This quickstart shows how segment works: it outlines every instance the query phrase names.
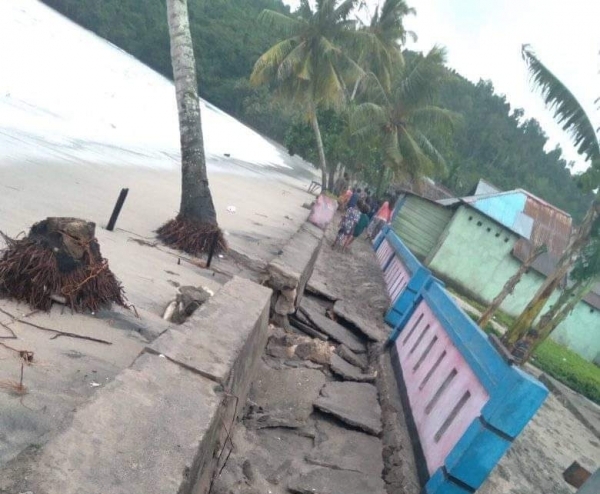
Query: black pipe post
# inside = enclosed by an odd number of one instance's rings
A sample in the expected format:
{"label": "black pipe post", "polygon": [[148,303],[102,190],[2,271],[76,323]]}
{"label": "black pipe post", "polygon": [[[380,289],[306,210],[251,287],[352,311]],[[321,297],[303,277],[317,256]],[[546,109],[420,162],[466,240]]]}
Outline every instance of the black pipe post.
{"label": "black pipe post", "polygon": [[208,255],[206,266],[208,268],[210,267],[219,236],[219,233],[218,228],[213,234],[213,236]]}
{"label": "black pipe post", "polygon": [[113,231],[117,220],[122,208],[128,194],[129,188],[123,188],[120,193],[115,205],[111,216],[106,229],[109,231]]}

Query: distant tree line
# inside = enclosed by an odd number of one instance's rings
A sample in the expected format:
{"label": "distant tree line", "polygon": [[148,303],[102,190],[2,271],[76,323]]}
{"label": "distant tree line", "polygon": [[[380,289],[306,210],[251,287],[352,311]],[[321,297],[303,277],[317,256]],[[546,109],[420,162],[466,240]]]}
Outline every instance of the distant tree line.
{"label": "distant tree line", "polygon": [[[443,62],[443,53],[415,54],[400,49],[409,33],[402,30],[402,17],[413,13],[404,2],[387,0],[388,13],[380,9],[367,25],[351,27],[363,33],[348,45],[348,56],[363,68],[348,76],[345,98],[349,105],[323,105],[318,108],[323,145],[329,163],[328,172],[339,163],[374,186],[417,173],[425,173],[460,194],[467,193],[481,177],[504,189],[525,188],[581,219],[589,204],[591,196],[582,194],[559,147],[545,153],[546,137],[537,120],[524,120],[522,110],[511,108],[504,97],[496,95],[490,82],[471,83],[453,71],[437,69]],[[273,23],[269,29],[258,17],[266,9],[297,20],[303,13],[293,13],[279,0],[189,0],[191,30],[195,48],[201,96],[269,137],[286,144],[290,150],[318,164],[319,154],[313,130],[301,111],[271,96],[280,81],[272,80],[261,86],[250,85],[249,77],[258,59],[284,38],[285,25]],[[165,0],[159,0],[106,0],[41,0],[46,4],[123,49],[167,77],[172,78]],[[402,116],[395,111],[403,108],[401,102],[408,94],[424,108],[438,110],[415,112],[413,108]],[[419,166],[412,169],[406,165],[411,152]],[[395,42],[399,43],[399,57],[387,48]],[[435,83],[435,88],[416,84],[418,80]],[[411,82],[406,80],[416,70],[422,71]],[[393,91],[401,86],[409,92],[403,94]]]}

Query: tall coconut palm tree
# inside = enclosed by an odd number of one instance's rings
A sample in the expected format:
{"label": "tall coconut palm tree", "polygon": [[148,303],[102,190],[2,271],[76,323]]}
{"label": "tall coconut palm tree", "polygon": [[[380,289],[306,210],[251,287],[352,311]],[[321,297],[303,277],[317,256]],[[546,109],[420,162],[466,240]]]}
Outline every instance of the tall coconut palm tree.
{"label": "tall coconut palm tree", "polygon": [[214,245],[219,251],[227,247],[217,223],[216,213],[212,198],[207,175],[198,92],[198,86],[195,68],[195,60],[188,18],[187,0],[167,0],[167,10],[173,72],[178,110],[182,166],[182,190],[179,214],[175,219],[171,220],[157,230],[158,236],[166,244],[195,255],[207,251]]}
{"label": "tall coconut palm tree", "polygon": [[[587,190],[597,190],[592,203],[582,223],[575,231],[565,252],[558,263],[555,272],[548,277],[511,328],[504,336],[504,341],[510,346],[525,335],[546,304],[548,300],[575,263],[580,253],[590,241],[594,223],[600,215],[600,144],[593,124],[580,103],[567,87],[543,64],[528,45],[523,45],[522,54],[535,87],[539,89],[548,108],[552,110],[556,120],[571,137],[580,155],[584,156],[590,165],[588,169],[580,178],[581,186]],[[569,298],[569,305],[585,296],[587,291],[578,289],[573,292],[573,297],[561,297],[565,305]],[[559,315],[561,307],[555,306],[552,311]],[[548,331],[544,331],[542,337],[548,336]],[[548,324],[547,317],[544,324]]]}
{"label": "tall coconut palm tree", "polygon": [[442,173],[445,169],[445,160],[427,137],[427,132],[433,125],[443,125],[451,127],[458,117],[454,112],[435,106],[435,96],[440,84],[447,76],[447,70],[444,66],[445,54],[443,49],[436,47],[425,55],[412,55],[396,73],[391,82],[389,91],[374,77],[369,77],[369,94],[371,101],[357,105],[352,116],[351,125],[356,136],[380,134],[384,143],[384,152],[387,166],[398,174],[414,179],[426,174]]}
{"label": "tall coconut palm tree", "polygon": [[[357,38],[361,41],[358,47],[359,53],[357,57],[357,62],[365,72],[374,74],[378,79],[384,88],[389,90],[393,74],[404,62],[402,51],[402,46],[406,44],[407,37],[417,40],[414,32],[405,29],[403,21],[406,16],[416,14],[416,10],[408,6],[405,0],[386,0],[382,6],[377,6],[369,24],[360,29]],[[355,84],[351,99],[354,100],[361,81],[365,79],[363,75]]]}
{"label": "tall coconut palm tree", "polygon": [[265,84],[274,85],[279,96],[291,104],[301,108],[312,127],[315,134],[322,177],[322,186],[325,191],[327,184],[327,163],[317,116],[317,108],[341,107],[345,101],[347,84],[356,80],[362,71],[355,61],[349,57],[345,48],[351,43],[356,32],[354,20],[349,18],[359,0],[317,0],[314,10],[308,0],[302,0],[299,8],[295,15],[291,16],[269,10],[262,11],[260,21],[269,29],[277,29],[286,37],[272,47],[257,60],[250,78],[251,83],[257,85]]}

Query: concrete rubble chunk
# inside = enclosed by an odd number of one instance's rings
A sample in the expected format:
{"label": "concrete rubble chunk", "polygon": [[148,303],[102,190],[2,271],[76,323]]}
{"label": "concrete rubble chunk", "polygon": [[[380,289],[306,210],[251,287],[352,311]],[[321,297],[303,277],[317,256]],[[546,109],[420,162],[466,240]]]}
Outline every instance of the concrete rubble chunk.
{"label": "concrete rubble chunk", "polygon": [[358,431],[354,431],[339,426],[328,420],[318,420],[316,424],[318,435],[318,445],[306,455],[306,459],[309,463],[323,467],[360,472],[373,477],[381,477],[384,467],[382,455],[382,443],[380,439]]}
{"label": "concrete rubble chunk", "polygon": [[272,369],[262,364],[251,387],[249,397],[255,405],[254,409],[249,413],[245,420],[246,426],[257,429],[275,427],[299,428],[306,425],[313,410],[312,405],[326,381],[326,376],[319,370],[300,368],[291,368],[283,370]]}
{"label": "concrete rubble chunk", "polygon": [[344,379],[344,380],[360,382],[374,382],[376,376],[372,374],[363,374],[362,369],[349,363],[336,354],[332,354],[330,362],[330,367],[333,372]]}
{"label": "concrete rubble chunk", "polygon": [[337,354],[351,364],[358,367],[365,371],[368,367],[368,360],[365,354],[357,354],[353,352],[349,348],[342,344],[338,346],[337,350]]}
{"label": "concrete rubble chunk", "polygon": [[[322,339],[320,340],[326,341],[329,339],[328,336],[315,329],[309,321],[302,320],[296,316],[292,316],[290,319],[290,324],[295,328],[312,337]],[[302,314],[299,310],[296,314]]]}
{"label": "concrete rubble chunk", "polygon": [[385,488],[383,480],[380,478],[368,476],[358,472],[320,468],[301,475],[290,481],[287,488],[292,492],[298,494],[385,494]]}
{"label": "concrete rubble chunk", "polygon": [[370,319],[368,320],[361,316],[354,307],[345,301],[339,300],[334,303],[333,310],[334,314],[353,325],[371,341],[380,342],[386,340],[386,335],[376,322]]}
{"label": "concrete rubble chunk", "polygon": [[382,431],[381,410],[378,400],[377,389],[372,384],[353,382],[330,382],[325,384],[321,391],[319,398],[313,403],[317,409],[334,416],[349,425],[374,435],[380,435]]}
{"label": "concrete rubble chunk", "polygon": [[308,283],[306,288],[308,292],[325,298],[331,301],[335,301],[339,298],[331,291],[325,282],[319,280],[315,280],[311,279]]}
{"label": "concrete rubble chunk", "polygon": [[340,343],[344,344],[353,351],[357,353],[366,353],[366,346],[360,339],[349,330],[332,320],[310,308],[304,308],[304,313],[317,328],[322,332],[326,334],[332,339]]}

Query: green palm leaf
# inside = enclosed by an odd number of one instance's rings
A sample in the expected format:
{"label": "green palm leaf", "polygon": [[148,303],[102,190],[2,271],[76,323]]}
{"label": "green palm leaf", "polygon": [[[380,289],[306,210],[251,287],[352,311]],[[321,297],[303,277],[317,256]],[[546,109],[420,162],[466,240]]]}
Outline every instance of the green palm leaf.
{"label": "green palm leaf", "polygon": [[568,89],[536,56],[528,45],[523,45],[522,54],[534,83],[540,90],[547,106],[554,112],[554,116],[564,129],[572,136],[574,144],[580,154],[596,164],[600,163],[600,146],[593,125],[581,105]]}

